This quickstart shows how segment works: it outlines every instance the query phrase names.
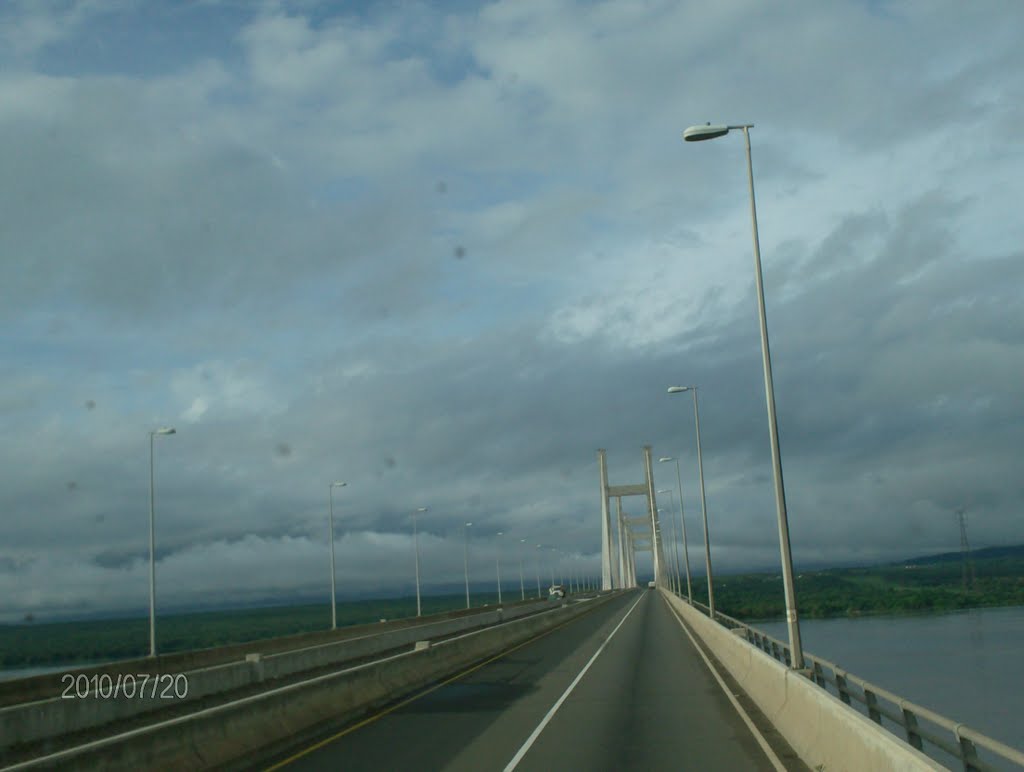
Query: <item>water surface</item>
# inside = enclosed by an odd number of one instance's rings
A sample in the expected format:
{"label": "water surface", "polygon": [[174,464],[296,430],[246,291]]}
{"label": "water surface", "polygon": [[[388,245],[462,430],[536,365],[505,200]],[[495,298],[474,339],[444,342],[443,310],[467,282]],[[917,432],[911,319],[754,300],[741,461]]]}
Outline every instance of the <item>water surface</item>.
{"label": "water surface", "polygon": [[[801,634],[804,650],[834,663],[850,672],[887,690],[1017,748],[1024,749],[1024,606],[1001,608],[974,609],[939,615],[885,616],[820,620],[801,620]],[[785,622],[760,622],[754,626],[783,641],[789,640]]]}

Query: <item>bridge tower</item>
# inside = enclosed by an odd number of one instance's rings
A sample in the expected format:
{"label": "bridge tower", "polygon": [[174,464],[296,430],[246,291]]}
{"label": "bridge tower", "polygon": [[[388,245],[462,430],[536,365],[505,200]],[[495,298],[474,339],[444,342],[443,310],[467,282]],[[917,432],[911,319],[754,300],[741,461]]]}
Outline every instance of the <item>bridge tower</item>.
{"label": "bridge tower", "polygon": [[627,575],[628,581],[624,586],[628,588],[637,586],[635,567],[635,553],[640,552],[652,552],[652,543],[650,519],[646,516],[631,517],[624,512],[623,517],[623,524],[626,537],[626,562],[628,569]]}
{"label": "bridge tower", "polygon": [[612,560],[613,578],[613,585],[620,588],[626,586],[625,580],[624,561],[625,549],[624,536],[622,526],[622,510],[621,497],[616,497],[615,534],[615,543],[614,552]]}
{"label": "bridge tower", "polygon": [[[654,484],[651,446],[643,446],[644,483],[609,486],[607,471],[606,452],[603,448],[597,451],[598,457],[601,497],[602,537],[602,590],[620,589],[624,587],[635,586],[635,566],[627,552],[635,549],[631,535],[627,534],[621,509],[621,497],[626,496],[646,496],[647,520],[650,525],[651,552],[655,581],[661,584],[663,580],[664,564]],[[609,502],[610,497],[617,498],[616,527],[612,527]],[[630,572],[626,571],[627,561],[630,565]]]}

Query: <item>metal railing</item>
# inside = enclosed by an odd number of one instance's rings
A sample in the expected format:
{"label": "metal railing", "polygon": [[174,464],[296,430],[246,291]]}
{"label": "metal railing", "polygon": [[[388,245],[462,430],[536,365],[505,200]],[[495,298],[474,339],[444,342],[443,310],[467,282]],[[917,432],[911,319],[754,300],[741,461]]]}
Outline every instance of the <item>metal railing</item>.
{"label": "metal railing", "polygon": [[[800,672],[848,705],[860,711],[881,726],[939,762],[947,764],[953,759],[966,772],[1001,772],[1005,770],[1024,768],[1024,752],[1007,745],[856,676],[835,664],[804,650],[805,669]],[[716,610],[713,619],[783,664],[791,665],[790,650],[787,644],[743,622]],[[691,605],[708,615],[709,607],[694,600]],[[685,602],[690,602],[685,595],[676,595]]]}

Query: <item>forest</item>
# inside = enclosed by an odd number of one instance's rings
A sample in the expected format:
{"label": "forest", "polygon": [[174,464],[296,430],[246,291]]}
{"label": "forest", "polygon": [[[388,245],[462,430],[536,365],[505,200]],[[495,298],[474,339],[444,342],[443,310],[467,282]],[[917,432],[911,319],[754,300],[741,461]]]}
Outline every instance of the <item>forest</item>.
{"label": "forest", "polygon": [[[974,607],[1024,605],[1024,555],[1011,550],[1001,550],[991,557],[981,550],[971,561],[966,572],[958,554],[953,558],[941,555],[891,565],[856,568],[842,568],[799,572],[794,576],[799,615],[808,618],[949,611]],[[716,610],[743,621],[781,618],[786,614],[782,574],[759,573],[715,576],[714,589]],[[707,604],[707,585],[703,577],[692,582],[694,599]]]}

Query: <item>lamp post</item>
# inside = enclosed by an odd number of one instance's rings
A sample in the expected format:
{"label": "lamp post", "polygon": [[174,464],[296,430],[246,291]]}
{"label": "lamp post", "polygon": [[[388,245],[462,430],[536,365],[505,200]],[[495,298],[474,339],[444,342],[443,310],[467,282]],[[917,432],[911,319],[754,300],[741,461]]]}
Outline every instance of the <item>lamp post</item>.
{"label": "lamp post", "polygon": [[[523,549],[522,545],[519,550],[520,554],[519,559],[521,593],[521,600],[525,601],[525,590],[523,570]],[[527,539],[521,539],[519,544],[524,545]]]}
{"label": "lamp post", "polygon": [[670,497],[669,519],[670,519],[673,547],[674,573],[675,571],[673,591],[681,595],[681,582],[679,560],[678,540],[674,516],[675,507],[674,500],[674,491],[671,489],[661,489],[656,493],[667,493]]}
{"label": "lamp post", "polygon": [[774,394],[759,244],[749,131],[753,124],[731,125],[691,126],[682,133],[685,141],[699,141],[717,138],[734,129],[742,129],[745,141],[750,199],[754,260],[766,401],[771,449],[781,558],[787,613],[787,622],[790,640],[791,664],[794,669],[802,669],[804,665],[793,577],[791,552]]}
{"label": "lamp post", "polygon": [[535,560],[537,592],[537,598],[539,599],[543,596],[541,595],[540,572],[540,552],[542,545],[538,544],[536,545]]}
{"label": "lamp post", "polygon": [[500,539],[503,535],[502,530],[497,533],[498,542],[497,540],[496,561],[497,584],[498,604],[502,604],[501,582],[500,563]]}
{"label": "lamp post", "polygon": [[549,547],[552,554],[550,558],[551,562],[552,580],[552,585],[554,585],[554,567],[556,562],[558,563],[559,575],[559,585],[564,586],[564,565],[561,559],[561,551],[554,547]]}
{"label": "lamp post", "polygon": [[708,604],[710,617],[714,620],[714,602],[713,583],[709,537],[705,490],[702,462],[702,448],[701,444],[697,390],[697,386],[672,386],[667,389],[668,394],[683,393],[689,391],[693,397],[699,478],[704,536],[706,569],[708,588]]}
{"label": "lamp post", "polygon": [[688,598],[692,605],[691,577],[688,556],[688,548],[684,514],[683,513],[683,501],[681,483],[681,477],[678,457],[663,457],[659,459],[659,463],[665,463],[674,461],[677,469],[677,480],[679,496],[679,514],[682,531],[683,549],[684,563],[687,585]]}
{"label": "lamp post", "polygon": [[415,577],[416,587],[417,617],[422,616],[421,607],[420,569],[418,542],[418,533],[416,517],[417,513],[424,513],[429,511],[430,507],[420,507],[412,512],[412,519],[414,534]]}
{"label": "lamp post", "polygon": [[347,482],[332,482],[329,486],[329,521],[330,543],[330,561],[331,583],[331,630],[336,629],[336,583],[335,560],[334,535],[333,504],[333,490],[338,487],[347,487]]}
{"label": "lamp post", "polygon": [[150,657],[156,657],[155,614],[155,513],[154,458],[154,435],[171,435],[177,433],[173,427],[162,427],[149,432],[150,448],[150,473],[149,540],[150,562],[150,612],[149,616],[150,628]]}
{"label": "lamp post", "polygon": [[464,529],[464,566],[465,586],[466,608],[470,609],[470,600],[468,574],[468,529],[472,526],[472,522],[466,522]]}

